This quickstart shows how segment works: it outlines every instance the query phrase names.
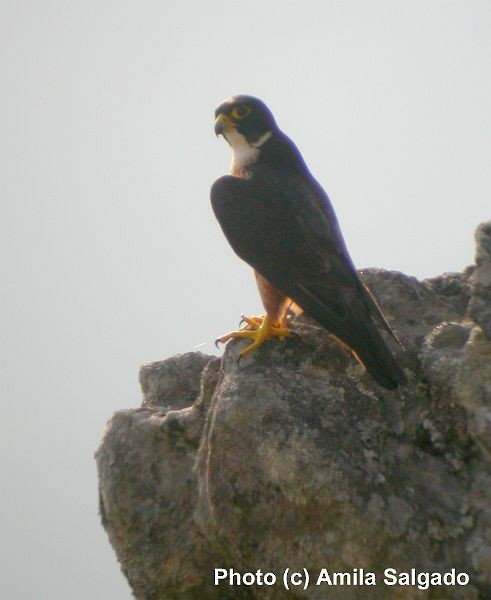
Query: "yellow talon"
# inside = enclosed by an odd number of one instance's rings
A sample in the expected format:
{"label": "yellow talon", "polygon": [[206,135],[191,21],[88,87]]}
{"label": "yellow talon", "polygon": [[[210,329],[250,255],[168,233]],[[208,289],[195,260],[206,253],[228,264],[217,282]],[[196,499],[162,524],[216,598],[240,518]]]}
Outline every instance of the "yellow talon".
{"label": "yellow talon", "polygon": [[252,343],[239,354],[242,358],[258,347],[265,341],[273,337],[286,337],[290,336],[290,332],[286,327],[284,323],[275,324],[268,315],[261,317],[247,317],[243,315],[241,320],[246,323],[249,327],[234,331],[229,333],[217,339],[216,343],[225,343],[231,339],[240,338],[248,338],[252,339]]}
{"label": "yellow talon", "polygon": [[248,317],[248,316],[242,314],[241,317],[241,323],[246,323],[250,328],[255,330],[259,328],[263,322],[265,318],[265,315],[261,316]]}

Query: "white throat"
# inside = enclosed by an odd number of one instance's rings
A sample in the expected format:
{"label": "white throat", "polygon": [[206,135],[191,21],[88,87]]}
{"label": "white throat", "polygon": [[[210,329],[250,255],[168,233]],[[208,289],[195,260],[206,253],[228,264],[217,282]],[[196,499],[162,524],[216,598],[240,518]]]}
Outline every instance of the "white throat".
{"label": "white throat", "polygon": [[264,134],[255,142],[249,143],[245,137],[234,129],[229,129],[224,135],[231,147],[233,153],[231,167],[231,174],[238,177],[247,177],[246,169],[250,165],[257,161],[260,152],[259,148],[271,137],[273,131],[269,131]]}

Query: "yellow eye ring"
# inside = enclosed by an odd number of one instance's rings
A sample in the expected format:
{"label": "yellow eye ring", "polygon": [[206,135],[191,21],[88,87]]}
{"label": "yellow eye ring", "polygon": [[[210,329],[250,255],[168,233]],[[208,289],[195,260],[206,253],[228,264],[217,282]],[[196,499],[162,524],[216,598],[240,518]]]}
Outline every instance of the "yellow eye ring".
{"label": "yellow eye ring", "polygon": [[238,106],[233,108],[230,114],[231,114],[232,118],[239,120],[244,118],[250,114],[251,110],[247,105],[240,105]]}

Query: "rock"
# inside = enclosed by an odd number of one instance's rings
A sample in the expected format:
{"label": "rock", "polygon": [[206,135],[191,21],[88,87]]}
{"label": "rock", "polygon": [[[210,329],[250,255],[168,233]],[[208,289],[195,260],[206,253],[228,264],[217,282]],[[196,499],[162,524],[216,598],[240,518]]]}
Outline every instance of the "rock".
{"label": "rock", "polygon": [[[479,250],[477,268],[420,282],[403,274],[371,269],[362,274],[408,351],[401,359],[408,375],[409,385],[392,393],[379,387],[335,340],[303,314],[292,325],[298,336],[269,342],[238,364],[238,355],[247,341],[229,342],[222,359],[193,353],[142,367],[143,408],[117,412],[109,422],[97,454],[102,521],[137,599],[266,599],[299,598],[387,599],[424,597],[416,586],[384,586],[384,570],[435,572],[466,572],[471,580],[467,586],[432,586],[427,594],[434,599],[491,599],[491,343],[485,328],[491,290],[486,282],[486,254]],[[277,578],[275,585],[213,585],[214,568],[233,569],[238,573],[273,572]],[[376,573],[377,586],[315,586],[315,580],[322,569],[353,575],[361,570]],[[287,591],[281,581],[286,567],[311,574],[310,586]],[[477,237],[485,247],[488,233]],[[491,223],[479,229],[491,232]]]}
{"label": "rock", "polygon": [[[100,481],[100,511],[103,524],[115,549],[125,574],[137,598],[199,598],[204,573],[212,571],[215,555],[193,523],[197,492],[197,483],[194,466],[205,415],[204,408],[209,402],[207,395],[215,388],[220,361],[201,354],[192,358],[188,354],[142,367],[141,380],[150,394],[150,402],[144,396],[143,408],[119,411],[108,421],[102,443],[96,454]],[[161,398],[167,409],[155,404],[155,390],[178,389],[179,373],[183,382],[183,390],[188,394],[191,381],[201,378],[203,384],[198,389],[199,399],[185,408],[173,409],[170,395]],[[182,401],[177,395],[175,405],[180,408]],[[170,373],[171,385],[167,386],[165,380]],[[159,374],[163,381],[156,381]]]}
{"label": "rock", "polygon": [[193,352],[182,355],[178,355],[163,361],[150,363],[143,366],[140,371],[140,383],[143,395],[143,406],[158,406],[167,408],[171,406],[175,409],[190,406],[199,395],[201,372],[211,358],[199,352]]}
{"label": "rock", "polygon": [[472,292],[469,307],[469,314],[474,321],[480,325],[489,339],[491,339],[491,303],[489,300],[491,293],[491,220],[480,225],[476,231],[476,267],[472,276]]}

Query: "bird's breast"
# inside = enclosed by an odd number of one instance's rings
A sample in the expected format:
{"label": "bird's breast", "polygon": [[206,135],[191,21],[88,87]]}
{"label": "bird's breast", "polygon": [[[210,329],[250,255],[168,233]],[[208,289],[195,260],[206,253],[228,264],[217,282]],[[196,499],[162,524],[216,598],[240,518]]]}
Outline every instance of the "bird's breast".
{"label": "bird's breast", "polygon": [[244,178],[248,177],[247,171],[247,167],[256,162],[260,152],[259,148],[252,146],[242,134],[235,130],[229,130],[224,134],[232,149],[232,160],[230,173],[234,176]]}
{"label": "bird's breast", "polygon": [[259,150],[251,146],[241,147],[236,150],[234,149],[232,160],[230,173],[237,177],[246,178],[248,177],[247,168],[251,165],[256,162],[259,154]]}

